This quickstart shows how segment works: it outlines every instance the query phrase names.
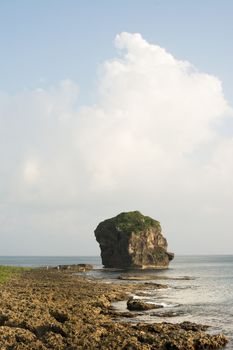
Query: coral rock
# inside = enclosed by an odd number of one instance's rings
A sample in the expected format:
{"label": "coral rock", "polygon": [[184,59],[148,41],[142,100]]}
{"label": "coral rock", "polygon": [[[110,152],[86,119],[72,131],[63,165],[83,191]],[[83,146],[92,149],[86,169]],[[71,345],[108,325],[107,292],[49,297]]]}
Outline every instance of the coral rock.
{"label": "coral rock", "polygon": [[98,225],[95,231],[96,239],[100,245],[102,261],[103,265],[108,268],[167,268],[170,260],[174,259],[174,254],[167,252],[167,242],[162,233],[160,223],[152,218],[143,215],[137,211],[122,213],[110,219],[105,220]]}

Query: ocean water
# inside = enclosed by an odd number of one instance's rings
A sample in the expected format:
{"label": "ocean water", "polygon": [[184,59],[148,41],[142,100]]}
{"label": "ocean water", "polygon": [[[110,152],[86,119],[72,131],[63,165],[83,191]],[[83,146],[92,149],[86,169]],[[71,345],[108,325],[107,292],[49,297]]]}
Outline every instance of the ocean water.
{"label": "ocean water", "polygon": [[[149,291],[144,290],[144,293],[135,293],[134,297],[143,299],[148,302],[162,305],[164,308],[153,310],[154,316],[151,316],[151,311],[145,313],[130,321],[135,322],[141,321],[148,322],[176,322],[189,321],[210,325],[209,332],[211,333],[222,332],[229,337],[229,343],[226,349],[233,349],[233,255],[226,255],[224,256],[176,256],[174,260],[170,264],[169,269],[157,271],[151,270],[141,270],[127,271],[129,273],[143,275],[147,274],[155,276],[155,279],[147,282],[167,284],[169,288],[157,290],[151,286]],[[61,264],[92,263],[96,270],[87,273],[88,277],[100,279],[107,283],[128,283],[130,282],[118,280],[119,275],[126,271],[103,269],[102,268],[100,257],[0,257],[0,265],[32,266],[54,266]],[[126,309],[126,302],[120,302],[114,305],[121,311]],[[168,311],[174,313],[175,317],[164,317],[163,313]],[[137,282],[136,283],[144,283],[145,281]]]}
{"label": "ocean water", "polygon": [[16,266],[29,267],[37,267],[50,266],[54,267],[58,265],[86,263],[88,264],[92,264],[95,268],[101,268],[102,266],[100,257],[92,256],[0,256],[0,265]]}
{"label": "ocean water", "polygon": [[[141,321],[148,322],[159,322],[163,321],[170,322],[179,322],[188,321],[205,324],[210,326],[207,332],[214,333],[222,332],[229,337],[229,343],[225,349],[233,349],[233,255],[223,256],[177,256],[170,264],[169,269],[157,271],[150,270],[150,271],[141,270],[133,271],[128,271],[128,273],[142,275],[148,274],[156,276],[155,280],[136,282],[134,283],[154,282],[168,285],[168,289],[155,289],[151,286],[149,291],[135,293],[134,297],[143,299],[147,302],[158,304],[164,307],[163,308],[145,312],[142,315],[130,321],[135,322]],[[111,281],[115,283],[119,283],[118,277],[123,271],[105,271],[94,271],[95,277],[106,278],[106,282]],[[126,310],[126,302],[119,302],[114,305],[121,311]],[[168,311],[174,313],[175,317],[164,317],[163,314]],[[149,315],[153,312],[154,316]],[[161,275],[161,279],[157,278]]]}

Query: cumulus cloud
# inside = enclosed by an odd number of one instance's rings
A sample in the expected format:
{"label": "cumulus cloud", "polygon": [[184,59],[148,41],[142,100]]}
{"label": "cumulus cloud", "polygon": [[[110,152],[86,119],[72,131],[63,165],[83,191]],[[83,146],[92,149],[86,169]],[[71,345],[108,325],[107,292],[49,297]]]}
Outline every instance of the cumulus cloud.
{"label": "cumulus cloud", "polygon": [[[79,87],[69,79],[53,87],[31,91],[24,91],[12,96],[0,94],[1,158],[2,165],[0,195],[3,212],[2,224],[11,236],[24,234],[26,225],[27,253],[33,252],[31,237],[41,235],[43,241],[36,252],[41,255],[47,234],[56,238],[58,244],[53,248],[52,240],[46,247],[46,253],[98,254],[98,248],[94,241],[93,230],[98,221],[109,215],[113,215],[122,210],[138,209],[162,221],[171,249],[183,253],[227,252],[228,246],[220,238],[220,227],[225,233],[225,239],[229,240],[229,233],[232,228],[230,217],[233,189],[231,176],[233,168],[232,145],[233,139],[231,135],[225,136],[215,127],[227,117],[232,116],[232,111],[224,97],[221,83],[218,78],[198,71],[192,64],[175,58],[163,48],[149,43],[138,34],[122,33],[115,38],[115,44],[118,54],[116,58],[103,62],[98,73],[98,95],[95,106],[79,106]],[[7,226],[13,215],[15,219],[13,225]],[[202,250],[198,251],[202,239]],[[17,209],[22,214],[16,215]]]}

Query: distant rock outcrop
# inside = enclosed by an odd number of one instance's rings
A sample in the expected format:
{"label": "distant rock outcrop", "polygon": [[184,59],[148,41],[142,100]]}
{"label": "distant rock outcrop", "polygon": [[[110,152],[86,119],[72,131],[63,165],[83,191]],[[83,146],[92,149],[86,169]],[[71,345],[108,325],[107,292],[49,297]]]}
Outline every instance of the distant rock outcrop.
{"label": "distant rock outcrop", "polygon": [[98,225],[95,231],[96,239],[100,245],[102,262],[106,268],[164,268],[168,267],[169,261],[173,259],[174,255],[175,254],[167,252],[167,240],[162,236],[161,227],[159,222],[147,216],[142,215],[139,211],[133,211],[119,214],[115,217],[105,220]]}

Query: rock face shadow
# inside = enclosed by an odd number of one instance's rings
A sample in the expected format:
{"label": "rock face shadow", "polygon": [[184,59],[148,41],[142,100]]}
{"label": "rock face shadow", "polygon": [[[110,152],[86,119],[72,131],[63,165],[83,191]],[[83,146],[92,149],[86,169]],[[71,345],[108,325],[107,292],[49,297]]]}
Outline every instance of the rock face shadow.
{"label": "rock face shadow", "polygon": [[58,334],[59,334],[63,337],[65,337],[67,336],[65,332],[58,326],[51,324],[53,325],[42,325],[36,328],[35,333],[35,335],[39,338],[43,337],[47,332],[52,332]]}
{"label": "rock face shadow", "polygon": [[55,320],[63,324],[64,323],[67,321],[68,321],[69,317],[68,319],[68,315],[65,314],[57,311],[56,310],[54,311],[55,310],[50,310],[50,315],[55,318]]}

